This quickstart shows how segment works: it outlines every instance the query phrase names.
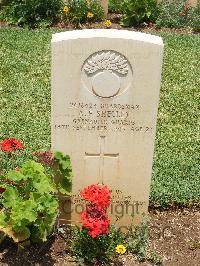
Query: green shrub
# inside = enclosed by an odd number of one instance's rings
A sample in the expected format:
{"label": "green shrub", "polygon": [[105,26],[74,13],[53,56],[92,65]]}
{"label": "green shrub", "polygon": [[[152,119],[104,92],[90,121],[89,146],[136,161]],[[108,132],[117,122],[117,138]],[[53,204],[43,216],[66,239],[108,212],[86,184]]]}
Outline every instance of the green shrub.
{"label": "green shrub", "polygon": [[[72,176],[72,169],[70,157],[68,155],[64,155],[60,152],[58,151],[54,153],[54,157],[53,174],[54,176],[58,176],[60,177],[58,181],[59,182],[56,182],[57,187],[60,193],[67,195],[70,195],[71,193],[72,186],[71,182]],[[50,169],[52,170],[51,166]]]}
{"label": "green shrub", "polygon": [[[58,212],[58,201],[54,194],[59,192],[66,195],[71,195],[71,181],[72,171],[70,159],[68,155],[64,156],[61,152],[55,152],[54,157],[51,152],[37,152],[31,153],[26,150],[23,143],[19,140],[15,138],[8,138],[0,142],[0,160],[1,164],[0,175],[0,244],[6,236],[10,237],[16,243],[30,239],[37,242],[40,241],[46,241],[53,228]],[[55,176],[57,180],[54,182]]]}
{"label": "green shrub", "polygon": [[199,0],[197,6],[193,11],[193,17],[191,19],[191,26],[195,31],[200,32],[200,2]]}
{"label": "green shrub", "polygon": [[32,153],[26,149],[21,141],[14,138],[7,138],[0,142],[0,160],[1,164],[0,173],[0,178],[4,178],[4,177],[10,169],[20,169],[21,165],[30,159],[42,164],[45,168],[46,172],[52,177],[56,177],[56,181],[59,192],[63,194],[70,195],[71,189],[71,184],[72,170],[70,158],[68,155],[63,155],[61,152],[57,151],[53,154],[50,152],[36,152]]}
{"label": "green shrub", "polygon": [[[55,155],[56,159],[50,159],[46,154],[48,153],[41,153],[34,155],[46,165],[46,168],[42,164],[32,160],[29,160],[23,164],[21,168],[9,171],[6,175],[0,177],[0,205],[1,209],[0,214],[0,230],[3,234],[2,237],[7,236],[13,239],[17,243],[26,240],[30,238],[33,242],[46,241],[48,235],[51,233],[58,214],[58,200],[54,194],[59,191],[60,193],[69,195],[71,187],[71,166],[69,156],[65,156],[58,152]],[[63,177],[60,182],[54,182],[54,178],[55,174],[59,174]],[[58,169],[49,171],[49,168],[53,168],[52,160],[58,164]]]}
{"label": "green shrub", "polygon": [[1,18],[5,19],[8,23],[21,26],[27,25],[30,27],[37,27],[43,25],[50,25],[58,19],[60,10],[62,6],[62,0],[30,0],[26,1],[22,0],[9,0],[5,1],[4,2],[4,7],[1,16]]}
{"label": "green shrub", "polygon": [[121,11],[121,5],[122,1],[116,0],[110,0],[109,3],[109,11],[112,13],[120,13]]}
{"label": "green shrub", "polygon": [[129,26],[139,26],[141,23],[146,22],[154,22],[157,17],[158,13],[157,2],[154,0],[123,0],[121,4],[121,10],[123,14],[122,20],[121,22],[122,26],[128,27]]}
{"label": "green shrub", "polygon": [[58,201],[54,195],[56,187],[51,178],[46,174],[43,166],[35,161],[30,160],[23,164],[21,170],[15,170],[11,171],[4,177],[0,179],[1,192],[0,201],[1,208],[0,215],[0,231],[14,240],[14,242],[20,242],[30,238],[34,241],[46,241],[48,236],[51,232],[58,213]]}
{"label": "green shrub", "polygon": [[144,218],[142,222],[137,226],[130,226],[129,229],[128,234],[126,239],[127,243],[127,247],[128,251],[136,255],[139,261],[143,261],[146,259],[147,255],[147,248],[149,233],[148,227],[149,223],[149,219],[148,218]]}
{"label": "green shrub", "polygon": [[185,0],[176,0],[172,2],[169,1],[165,2],[165,1],[159,5],[159,15],[156,21],[155,25],[157,28],[166,27],[174,28],[189,27],[187,26],[194,28],[199,31],[200,27],[200,4],[199,2],[197,8],[190,7],[185,4]]}
{"label": "green shrub", "polygon": [[104,15],[104,12],[102,7],[100,4],[99,0],[93,0],[89,1],[85,0],[69,0],[66,5],[63,9],[63,18],[66,22],[76,24],[74,25],[78,26],[83,23],[97,21],[102,19]]}
{"label": "green shrub", "polygon": [[95,238],[93,238],[88,234],[88,230],[86,229],[75,229],[72,233],[72,242],[71,244],[72,250],[78,257],[79,262],[86,263],[86,265],[93,265],[96,263],[101,262],[104,266],[103,262],[105,265],[109,265],[110,260],[112,259],[115,253],[115,250],[118,244],[123,244],[124,240],[124,236],[122,232],[114,226],[111,226],[108,235],[101,234]]}
{"label": "green shrub", "polygon": [[150,262],[155,266],[163,266],[164,264],[164,258],[154,250],[150,251],[149,251],[147,255],[147,258],[146,258],[148,262]]}

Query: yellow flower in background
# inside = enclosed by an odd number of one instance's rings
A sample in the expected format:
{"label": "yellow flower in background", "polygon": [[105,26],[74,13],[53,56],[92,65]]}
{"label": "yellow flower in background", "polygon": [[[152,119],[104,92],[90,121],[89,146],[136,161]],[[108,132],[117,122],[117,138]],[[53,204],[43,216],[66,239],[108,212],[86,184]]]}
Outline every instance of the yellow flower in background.
{"label": "yellow flower in background", "polygon": [[121,255],[125,253],[126,251],[126,247],[123,245],[117,245],[116,250],[117,253]]}
{"label": "yellow flower in background", "polygon": [[110,20],[105,20],[104,24],[108,29],[112,24]]}
{"label": "yellow flower in background", "polygon": [[63,10],[63,11],[65,14],[69,13],[70,9],[69,7],[65,6]]}
{"label": "yellow flower in background", "polygon": [[87,17],[88,18],[93,18],[94,16],[95,15],[91,12],[88,12]]}

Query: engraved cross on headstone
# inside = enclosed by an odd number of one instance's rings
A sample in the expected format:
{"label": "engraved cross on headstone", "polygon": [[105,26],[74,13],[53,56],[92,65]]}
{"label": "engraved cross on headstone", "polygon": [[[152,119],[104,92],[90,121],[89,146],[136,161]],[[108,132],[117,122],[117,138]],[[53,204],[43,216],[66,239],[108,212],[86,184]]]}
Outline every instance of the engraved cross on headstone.
{"label": "engraved cross on headstone", "polygon": [[105,158],[110,158],[110,159],[119,157],[119,153],[114,154],[113,152],[113,154],[107,153],[105,153],[105,138],[106,138],[105,136],[101,136],[100,139],[100,152],[98,153],[91,153],[85,152],[85,155],[88,157],[95,157],[100,158],[99,173],[99,181],[100,179],[102,184],[103,184],[104,176],[104,162]]}

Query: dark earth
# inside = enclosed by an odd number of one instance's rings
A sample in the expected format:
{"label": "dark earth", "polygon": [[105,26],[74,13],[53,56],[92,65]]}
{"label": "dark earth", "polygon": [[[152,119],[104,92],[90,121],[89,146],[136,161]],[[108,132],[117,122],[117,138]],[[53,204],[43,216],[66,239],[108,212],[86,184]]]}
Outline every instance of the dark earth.
{"label": "dark earth", "polygon": [[[162,265],[157,262],[163,259],[163,265],[170,266],[200,266],[200,207],[192,207],[190,208],[186,208],[163,211],[156,210],[154,209],[150,210],[150,217],[151,219],[149,229],[150,235],[148,245],[148,253],[154,254],[153,262],[149,260],[142,262],[138,262],[134,255],[128,254],[116,257],[112,264],[118,266],[132,266],[136,265],[140,266],[157,265]],[[67,243],[66,235],[59,233],[52,235],[46,243],[38,245],[31,245],[27,242],[27,246],[21,247],[16,245],[7,238],[0,246],[0,265],[18,266],[49,266],[53,265],[60,266],[73,266],[78,265],[76,262],[76,258],[71,255]]]}

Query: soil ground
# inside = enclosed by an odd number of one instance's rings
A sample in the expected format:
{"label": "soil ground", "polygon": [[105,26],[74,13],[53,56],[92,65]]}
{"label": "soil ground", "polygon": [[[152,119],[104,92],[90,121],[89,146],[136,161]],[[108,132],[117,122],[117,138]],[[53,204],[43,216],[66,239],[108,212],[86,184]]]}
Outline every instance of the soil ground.
{"label": "soil ground", "polygon": [[[133,255],[129,254],[119,257],[113,262],[113,266],[141,266],[160,265],[155,263],[161,256],[165,266],[196,266],[200,265],[200,208],[195,208],[191,209],[185,208],[184,209],[170,210],[166,211],[150,210],[150,216],[151,220],[149,229],[150,233],[148,246],[148,250],[154,253],[154,262],[147,261],[139,263]],[[71,256],[65,240],[62,235],[57,234],[50,237],[49,241],[41,245],[30,245],[19,251],[16,246],[8,240],[5,240],[0,246],[0,265],[5,266],[52,266],[52,265],[59,266],[74,266],[78,264],[75,261],[76,258]]]}

